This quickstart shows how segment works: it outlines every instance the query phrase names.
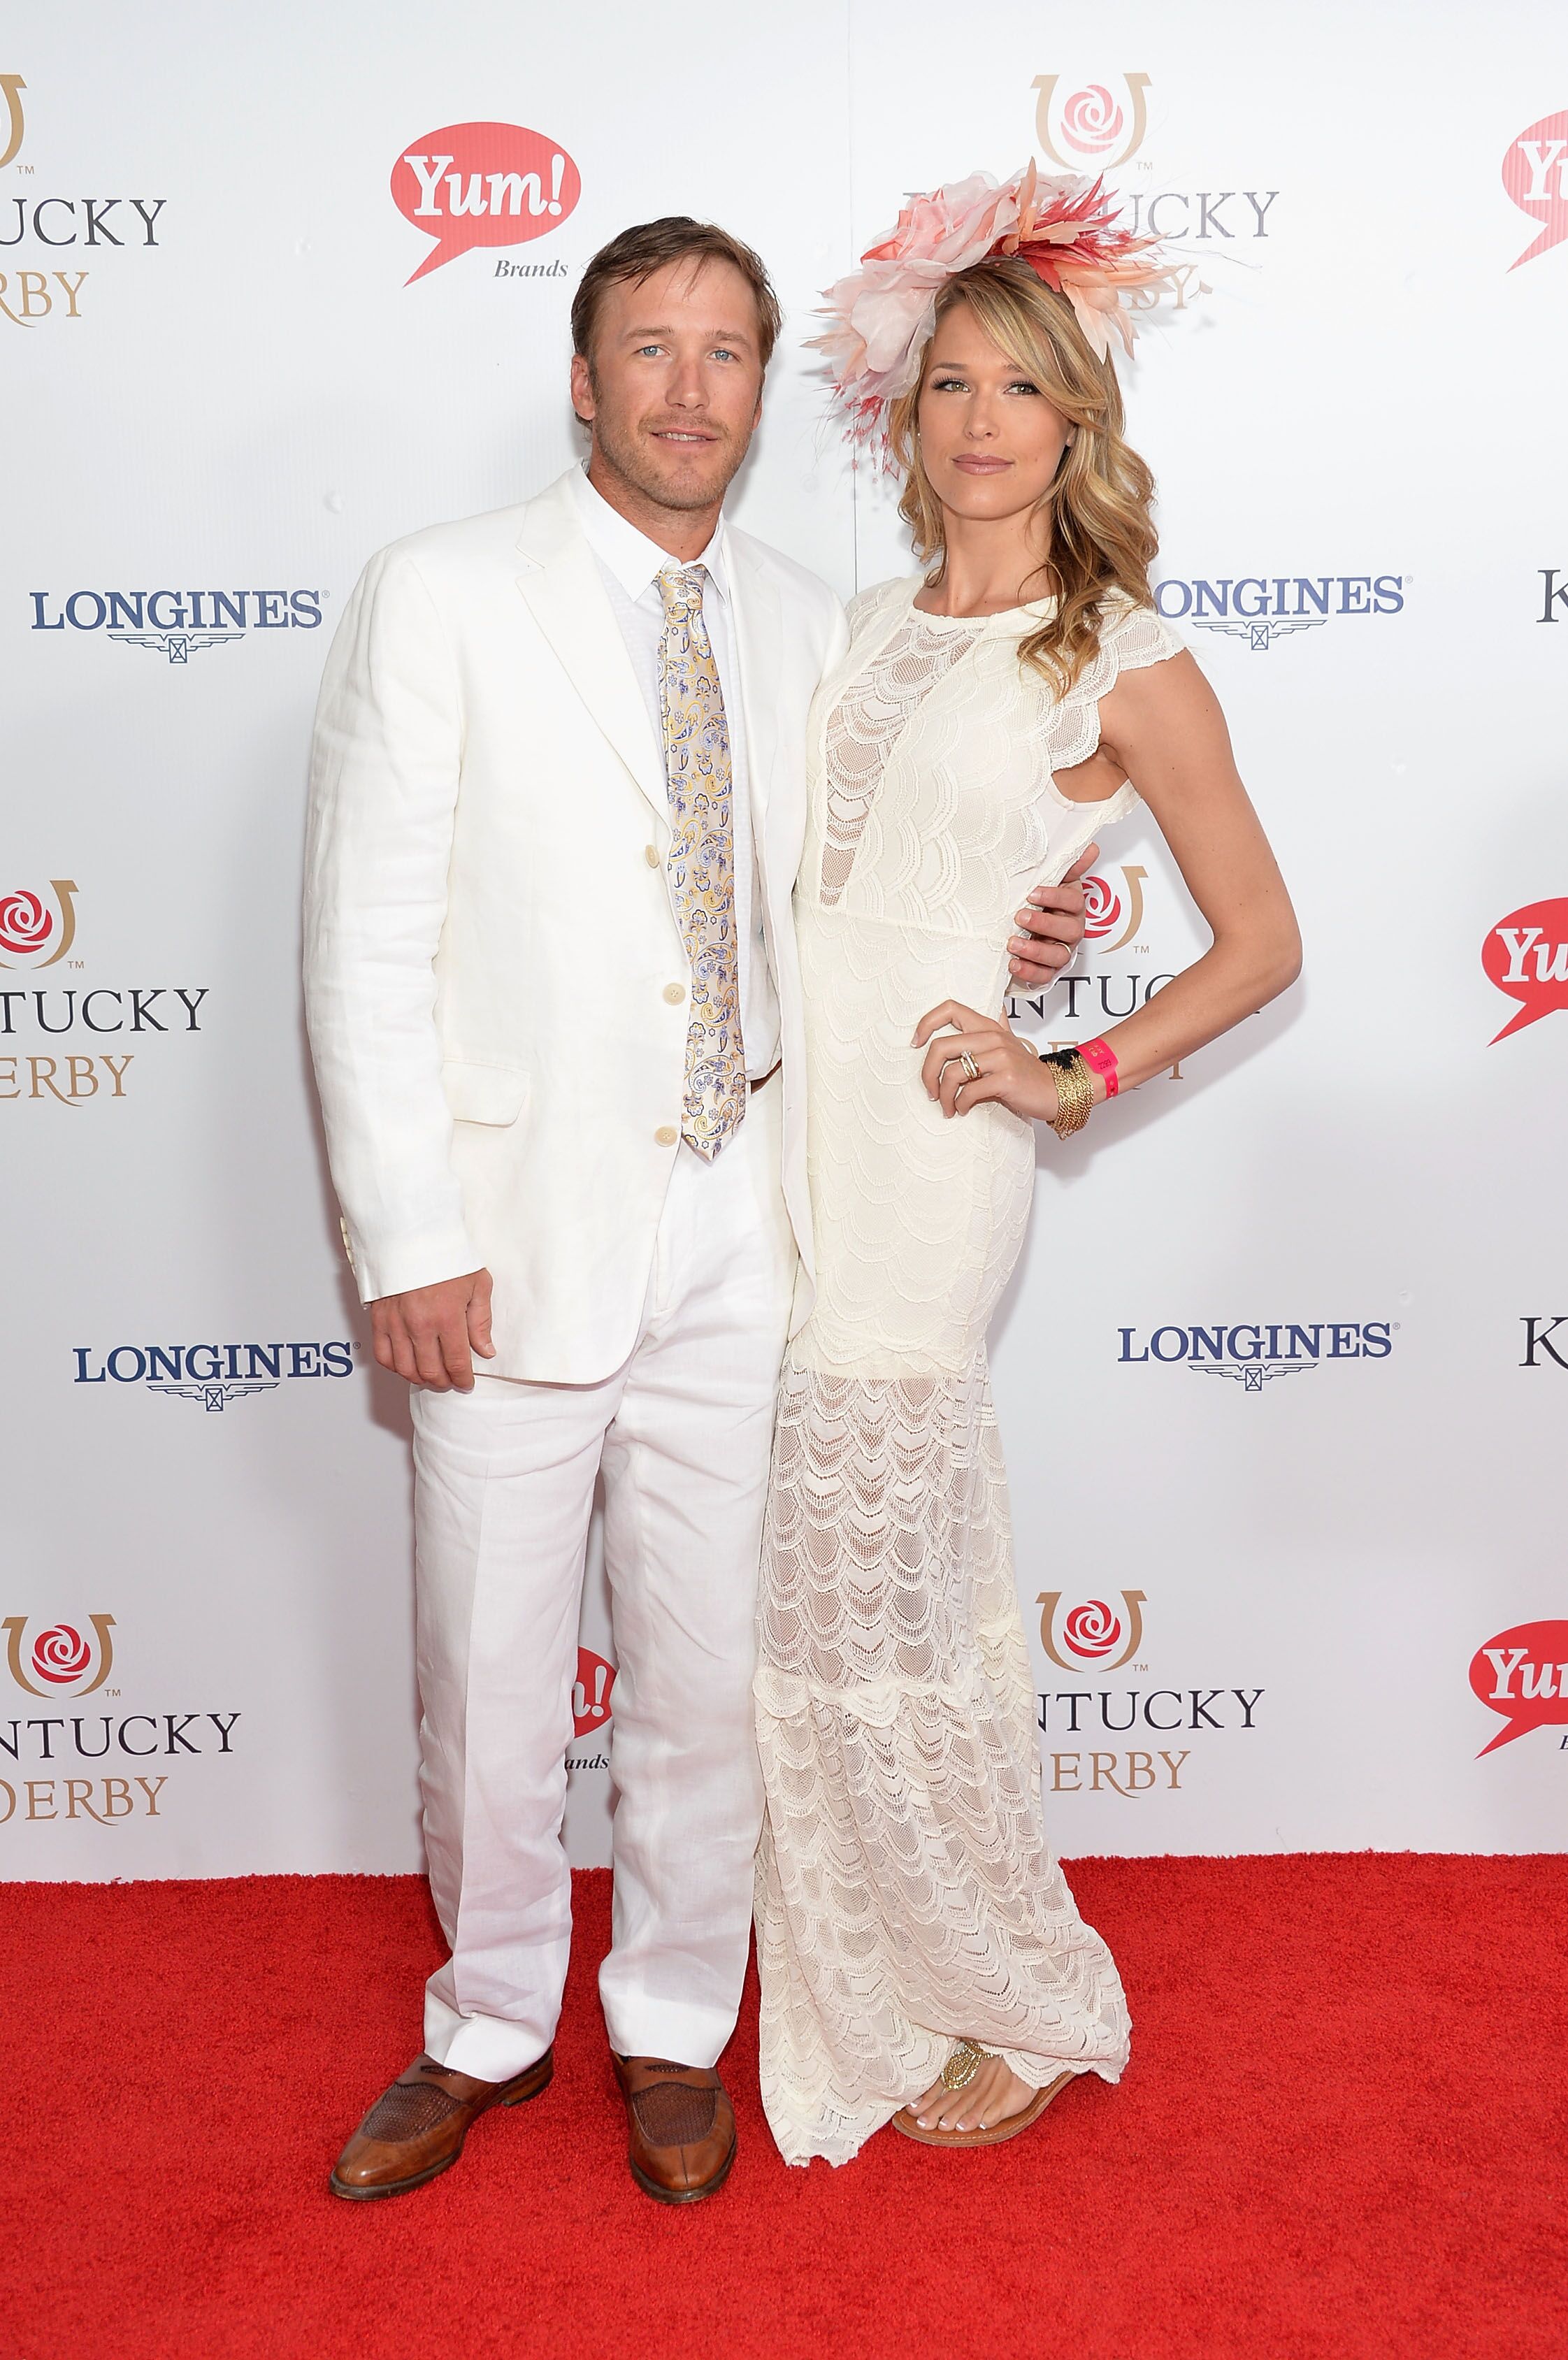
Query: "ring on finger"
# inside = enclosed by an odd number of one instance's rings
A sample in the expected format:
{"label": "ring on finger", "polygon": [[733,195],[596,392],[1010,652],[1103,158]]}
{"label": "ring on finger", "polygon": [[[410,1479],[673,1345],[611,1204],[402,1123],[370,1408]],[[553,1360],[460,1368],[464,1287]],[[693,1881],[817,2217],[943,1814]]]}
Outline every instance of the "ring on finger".
{"label": "ring on finger", "polygon": [[960,1053],[959,1061],[970,1081],[977,1081],[980,1077],[980,1069],[973,1056],[969,1053]]}

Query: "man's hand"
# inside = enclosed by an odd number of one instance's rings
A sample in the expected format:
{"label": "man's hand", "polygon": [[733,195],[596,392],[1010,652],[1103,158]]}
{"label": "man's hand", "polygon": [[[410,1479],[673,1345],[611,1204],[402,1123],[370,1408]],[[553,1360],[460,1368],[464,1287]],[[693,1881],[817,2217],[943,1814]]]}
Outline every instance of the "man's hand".
{"label": "man's hand", "polygon": [[1099,856],[1100,847],[1092,843],[1057,887],[1036,887],[1030,891],[1025,907],[1016,913],[1022,932],[1009,940],[1009,971],[1015,988],[1025,990],[1048,988],[1073,956],[1085,934],[1085,905],[1080,881]]}
{"label": "man's hand", "polygon": [[374,1300],[370,1305],[375,1358],[380,1366],[433,1391],[472,1390],[475,1377],[471,1352],[487,1359],[494,1357],[490,1319],[492,1281],[488,1270],[482,1269],[441,1283]]}

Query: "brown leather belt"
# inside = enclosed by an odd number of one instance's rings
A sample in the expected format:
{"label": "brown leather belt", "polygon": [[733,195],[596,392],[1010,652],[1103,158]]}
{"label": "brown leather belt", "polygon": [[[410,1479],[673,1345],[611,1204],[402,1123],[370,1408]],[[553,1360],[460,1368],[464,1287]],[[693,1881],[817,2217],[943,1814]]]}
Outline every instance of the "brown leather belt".
{"label": "brown leather belt", "polygon": [[782,1065],[782,1056],[765,1075],[750,1081],[750,1089],[753,1093],[761,1088],[779,1072]]}

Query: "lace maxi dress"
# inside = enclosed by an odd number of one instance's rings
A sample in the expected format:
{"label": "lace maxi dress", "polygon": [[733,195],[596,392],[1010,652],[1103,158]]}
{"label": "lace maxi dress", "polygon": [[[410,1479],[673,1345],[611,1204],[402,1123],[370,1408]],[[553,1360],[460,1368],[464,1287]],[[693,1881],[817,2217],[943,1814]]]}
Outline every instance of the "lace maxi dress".
{"label": "lace maxi dress", "polygon": [[1100,658],[1064,700],[1017,661],[1018,641],[1047,610],[1040,605],[981,620],[923,616],[902,581],[855,603],[849,655],[820,688],[813,716],[811,805],[795,906],[807,1022],[808,1150],[817,1260],[815,1307],[785,1359],[763,1553],[756,1707],[768,1805],[757,1883],[762,2096],[784,2159],[841,2162],[938,2075],[956,2037],[973,2037],[1036,2088],[1066,2069],[1118,2079],[1128,2051],[1128,2011],[1107,1946],[1082,1922],[1046,1840],[1031,1676],[1014,1576],[1005,1480],[989,1386],[985,1333],[1023,1240],[1034,1177],[1034,1126],[992,1104],[948,1121],[924,1094],[911,1036],[922,1013],[949,996],[985,1012],[1001,1009],[1014,913],[1032,883],[1058,881],[1101,827],[1134,806],[1131,789],[1093,805],[1062,798],[1051,773],[1087,758],[1098,742],[1097,703],[1119,672],[1168,657],[1179,645],[1154,614],[1118,604],[1104,616]]}

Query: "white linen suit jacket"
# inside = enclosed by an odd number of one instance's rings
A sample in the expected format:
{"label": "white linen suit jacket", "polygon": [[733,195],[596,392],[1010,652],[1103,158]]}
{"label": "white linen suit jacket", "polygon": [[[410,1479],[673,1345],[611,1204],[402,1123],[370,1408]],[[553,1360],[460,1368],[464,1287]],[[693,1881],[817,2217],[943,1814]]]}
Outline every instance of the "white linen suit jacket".
{"label": "white linen suit jacket", "polygon": [[[370,560],[334,637],[318,707],[312,768],[304,927],[307,1014],[334,1183],[361,1295],[366,1301],[489,1267],[496,1356],[487,1373],[564,1383],[601,1380],[631,1352],[642,1308],[685,1098],[688,967],[665,879],[670,822],[663,758],[583,529],[569,476],[523,506],[418,532]],[[783,1192],[807,1274],[812,1262],[805,1144],[803,1010],[790,903],[805,829],[806,721],[815,686],[848,644],[841,607],[828,586],[779,553],[730,527],[729,555],[763,921],[780,1003],[784,1103]]]}

